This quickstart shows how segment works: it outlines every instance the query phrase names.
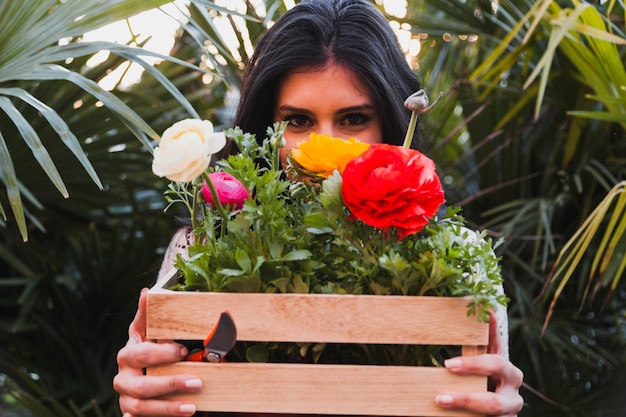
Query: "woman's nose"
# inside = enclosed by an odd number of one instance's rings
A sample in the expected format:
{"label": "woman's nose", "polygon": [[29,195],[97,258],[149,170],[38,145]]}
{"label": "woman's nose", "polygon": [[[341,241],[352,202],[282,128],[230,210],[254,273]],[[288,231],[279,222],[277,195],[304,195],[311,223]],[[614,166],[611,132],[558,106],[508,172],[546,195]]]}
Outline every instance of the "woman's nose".
{"label": "woman's nose", "polygon": [[333,137],[337,137],[336,136],[339,132],[335,131],[335,129],[334,124],[330,121],[322,121],[318,122],[318,132],[315,133],[329,135]]}

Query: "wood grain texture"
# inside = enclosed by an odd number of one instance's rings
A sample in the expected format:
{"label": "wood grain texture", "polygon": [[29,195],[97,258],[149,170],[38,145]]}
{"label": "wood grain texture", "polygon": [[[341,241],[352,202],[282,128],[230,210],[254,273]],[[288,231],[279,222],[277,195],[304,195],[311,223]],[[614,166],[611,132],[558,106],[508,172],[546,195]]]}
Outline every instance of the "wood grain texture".
{"label": "wood grain texture", "polygon": [[[176,292],[163,289],[163,282],[148,292],[147,313],[147,338],[157,341],[182,340],[203,340],[210,332],[222,311],[229,310],[236,324],[239,341],[310,342],[381,344],[460,345],[464,355],[485,353],[488,340],[488,325],[477,321],[476,317],[466,315],[468,300],[460,298],[351,295],[211,293]],[[179,395],[172,398],[193,400],[200,411],[219,411],[273,413],[330,414],[400,416],[473,416],[469,412],[439,408],[433,401],[437,393],[453,390],[469,392],[486,391],[487,378],[482,376],[455,375],[443,368],[395,366],[280,364],[182,362],[146,370],[149,375],[165,375],[182,374],[195,375],[204,381],[203,390],[196,394]]]}
{"label": "wood grain texture", "polygon": [[486,381],[484,377],[454,375],[442,368],[373,366],[280,364],[225,363],[218,364],[184,362],[150,369],[149,375],[191,374],[199,376],[203,381],[203,390],[196,394],[180,394],[168,398],[191,400],[202,411],[256,412],[310,414],[331,414],[403,416],[477,416],[466,411],[442,409],[435,404],[434,397],[444,389],[458,391],[486,391]]}
{"label": "wood grain texture", "polygon": [[213,327],[222,311],[229,310],[237,326],[239,341],[263,341],[416,344],[449,345],[488,345],[488,325],[477,321],[476,317],[466,315],[468,299],[445,297],[423,297],[352,295],[203,293],[165,291],[149,292],[147,305],[148,339],[203,340]]}

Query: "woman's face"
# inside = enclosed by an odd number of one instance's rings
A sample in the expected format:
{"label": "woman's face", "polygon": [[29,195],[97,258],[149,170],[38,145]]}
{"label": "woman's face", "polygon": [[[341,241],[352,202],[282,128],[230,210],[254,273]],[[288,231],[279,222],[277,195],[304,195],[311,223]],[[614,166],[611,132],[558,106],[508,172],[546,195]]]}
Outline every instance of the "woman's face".
{"label": "woman's face", "polygon": [[334,65],[310,69],[296,70],[287,75],[279,86],[276,107],[274,111],[274,121],[288,121],[285,133],[286,144],[285,151],[294,147],[297,143],[308,140],[310,133],[326,134],[345,139],[353,137],[363,142],[370,143],[382,142],[382,124],[371,97],[365,87],[351,71],[341,66]]}

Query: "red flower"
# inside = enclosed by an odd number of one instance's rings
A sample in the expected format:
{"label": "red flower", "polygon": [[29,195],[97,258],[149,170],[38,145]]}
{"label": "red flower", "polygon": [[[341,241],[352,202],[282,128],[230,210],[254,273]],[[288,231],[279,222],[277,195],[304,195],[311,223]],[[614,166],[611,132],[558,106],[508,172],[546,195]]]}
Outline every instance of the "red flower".
{"label": "red flower", "polygon": [[392,226],[396,229],[398,240],[420,231],[436,213],[439,207],[445,200],[440,181],[435,171],[435,165],[433,161],[418,151],[398,146],[383,144],[374,144],[365,152],[347,164],[342,176],[343,180],[342,194],[345,204],[356,218],[371,226],[388,231]]}
{"label": "red flower", "polygon": [[[249,195],[247,190],[240,181],[231,175],[225,172],[215,172],[208,175],[216,191],[219,202],[223,205],[229,205],[236,209],[240,209]],[[215,206],[212,193],[208,185],[205,181],[201,189],[201,191],[206,201],[213,206]]]}

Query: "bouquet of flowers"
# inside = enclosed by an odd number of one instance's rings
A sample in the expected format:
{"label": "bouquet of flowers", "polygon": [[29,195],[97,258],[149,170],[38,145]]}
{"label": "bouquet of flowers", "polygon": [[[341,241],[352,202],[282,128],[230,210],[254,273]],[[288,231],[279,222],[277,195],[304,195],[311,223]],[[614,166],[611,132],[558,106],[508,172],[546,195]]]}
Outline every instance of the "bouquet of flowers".
{"label": "bouquet of flowers", "polygon": [[[261,141],[237,128],[215,133],[211,122],[189,119],[177,123],[165,131],[154,153],[153,172],[172,181],[164,194],[169,204],[181,204],[188,209],[194,238],[186,257],[179,256],[175,262],[180,277],[173,289],[185,291],[208,291],[443,296],[468,297],[468,313],[485,322],[497,304],[506,305],[507,299],[498,289],[501,283],[499,260],[493,252],[494,244],[485,234],[467,229],[459,208],[443,207],[444,196],[434,162],[421,153],[406,146],[361,143],[356,139],[345,140],[313,133],[309,140],[288,151],[282,150],[285,124],[277,124],[267,129],[267,137]],[[342,361],[362,360],[354,349],[341,350],[321,345],[281,346],[277,343],[248,346],[241,355],[252,361],[279,358],[298,361],[309,355],[313,361],[319,361],[323,353]],[[211,163],[211,158],[225,146],[227,139],[235,144],[239,151]],[[360,347],[367,358],[397,356],[386,347],[381,355],[370,347]],[[410,363],[419,364],[430,362],[431,354],[412,350]]]}

